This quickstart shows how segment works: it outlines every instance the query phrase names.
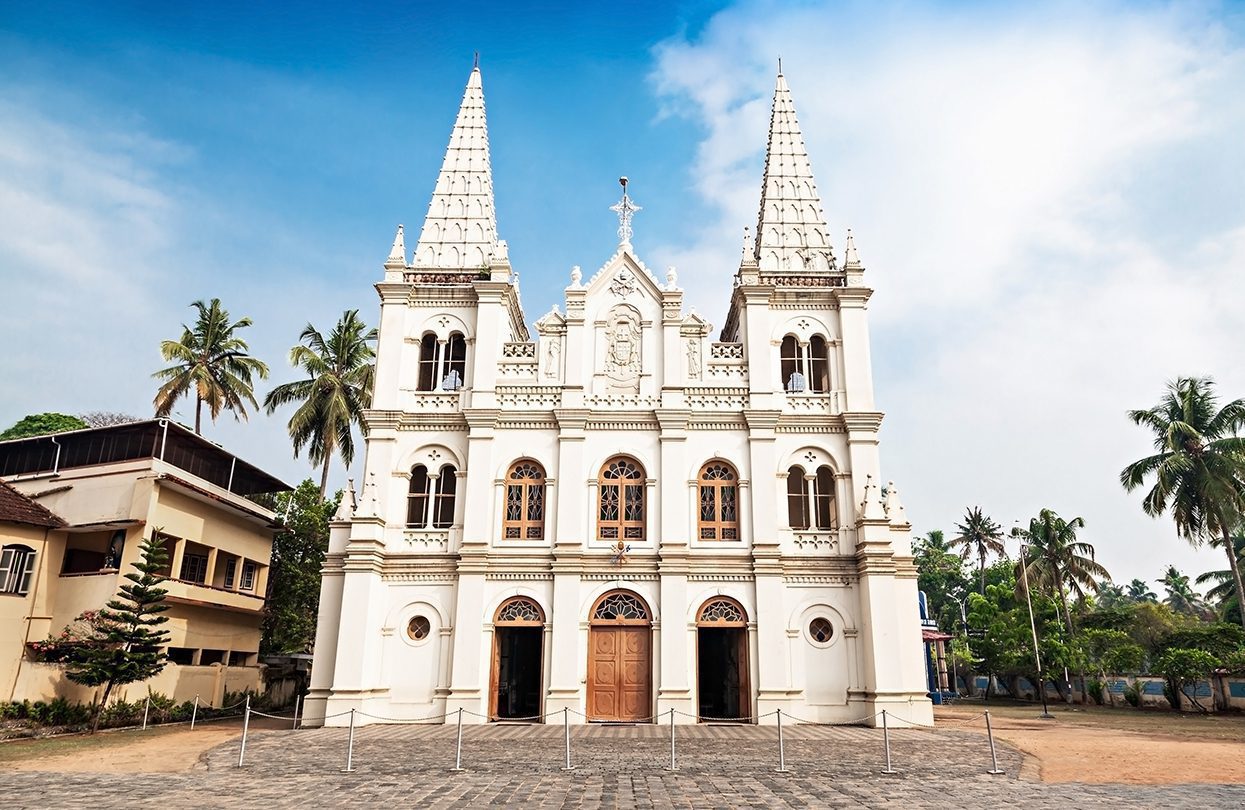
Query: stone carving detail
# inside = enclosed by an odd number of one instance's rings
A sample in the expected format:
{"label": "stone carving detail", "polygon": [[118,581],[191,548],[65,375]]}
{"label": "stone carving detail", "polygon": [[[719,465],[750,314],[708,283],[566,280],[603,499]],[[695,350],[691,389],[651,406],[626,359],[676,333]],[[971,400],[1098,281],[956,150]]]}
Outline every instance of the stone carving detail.
{"label": "stone carving detail", "polygon": [[503,344],[503,350],[502,354],[503,358],[530,358],[534,359],[536,355],[536,344],[531,342],[508,342]]}
{"label": "stone carving detail", "polygon": [[711,344],[711,359],[743,359],[743,343],[726,343],[716,342]]}
{"label": "stone carving detail", "polygon": [[629,268],[622,266],[611,283],[609,289],[617,297],[623,298],[636,291],[636,278]]}
{"label": "stone carving detail", "polygon": [[641,369],[641,341],[642,329],[638,314],[629,308],[620,307],[611,312],[606,328],[605,374],[609,381],[610,390],[637,392],[639,387],[639,377]]}
{"label": "stone carving detail", "polygon": [[546,360],[544,376],[548,378],[557,378],[560,368],[560,360],[561,344],[559,339],[552,336],[548,338],[548,345],[546,349]]}
{"label": "stone carving detail", "polygon": [[497,386],[497,402],[503,408],[532,409],[539,409],[557,407],[561,405],[561,388],[554,386]]}
{"label": "stone carving detail", "polygon": [[836,534],[831,533],[811,531],[807,532],[798,531],[793,533],[794,542],[797,548],[802,551],[831,553],[835,551],[838,545],[838,538]]}
{"label": "stone carving detail", "polygon": [[686,342],[687,370],[689,379],[700,379],[701,375],[701,371],[700,348],[699,341],[693,338],[689,338]]}

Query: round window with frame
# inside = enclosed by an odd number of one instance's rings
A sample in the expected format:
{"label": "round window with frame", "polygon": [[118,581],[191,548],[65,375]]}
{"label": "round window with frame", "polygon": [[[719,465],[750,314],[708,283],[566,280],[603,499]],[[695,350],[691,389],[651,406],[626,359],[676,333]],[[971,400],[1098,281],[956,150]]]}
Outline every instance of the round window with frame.
{"label": "round window with frame", "polygon": [[426,617],[422,615],[416,615],[407,622],[406,633],[409,640],[416,642],[423,642],[430,636],[431,626],[430,620]]}
{"label": "round window with frame", "polygon": [[807,636],[809,640],[814,646],[823,647],[828,646],[832,641],[834,637],[834,631],[833,624],[825,617],[820,616],[812,619],[809,624],[807,630]]}

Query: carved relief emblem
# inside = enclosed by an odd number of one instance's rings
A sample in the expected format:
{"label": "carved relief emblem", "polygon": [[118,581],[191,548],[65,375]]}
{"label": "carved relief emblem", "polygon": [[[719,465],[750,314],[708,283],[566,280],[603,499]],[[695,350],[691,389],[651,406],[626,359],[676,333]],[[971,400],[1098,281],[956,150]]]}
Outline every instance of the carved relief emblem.
{"label": "carved relief emblem", "polygon": [[605,373],[611,382],[611,389],[637,391],[641,366],[641,326],[638,315],[628,308],[622,307],[611,313],[606,329]]}
{"label": "carved relief emblem", "polygon": [[624,266],[619,271],[614,278],[610,285],[610,291],[617,297],[623,298],[636,291],[636,279],[634,275],[628,268]]}

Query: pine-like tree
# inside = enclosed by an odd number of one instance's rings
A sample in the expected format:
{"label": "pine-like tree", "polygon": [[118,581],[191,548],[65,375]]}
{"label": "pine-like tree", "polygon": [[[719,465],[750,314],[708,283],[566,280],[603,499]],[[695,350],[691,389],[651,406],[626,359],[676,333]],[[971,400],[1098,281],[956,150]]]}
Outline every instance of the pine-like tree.
{"label": "pine-like tree", "polygon": [[120,586],[119,593],[100,612],[94,636],[89,639],[65,673],[70,680],[88,686],[105,686],[102,698],[93,708],[92,732],[97,730],[101,714],[115,686],[147,680],[160,672],[167,663],[164,648],[169,640],[169,632],[157,628],[169,620],[161,614],[170,607],[164,601],[168,591],[158,586],[167,579],[162,573],[168,564],[166,549],[156,538],[159,533],[158,529],[141,545],[142,559],[132,565],[138,571],[125,574],[128,584]]}

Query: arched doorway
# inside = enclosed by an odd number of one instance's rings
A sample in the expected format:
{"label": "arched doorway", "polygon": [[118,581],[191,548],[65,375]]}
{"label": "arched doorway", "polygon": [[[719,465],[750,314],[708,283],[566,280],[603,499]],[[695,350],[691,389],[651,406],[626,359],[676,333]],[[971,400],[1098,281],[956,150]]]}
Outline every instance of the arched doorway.
{"label": "arched doorway", "polygon": [[587,681],[587,714],[590,721],[615,721],[630,722],[648,720],[651,715],[651,612],[640,597],[628,591],[611,591],[597,600],[590,615],[588,676]]}
{"label": "arched doorway", "polygon": [[542,714],[543,641],[545,618],[542,610],[535,601],[527,597],[515,597],[504,602],[495,613],[492,673],[490,692],[490,720],[532,719]]}
{"label": "arched doorway", "polygon": [[697,654],[698,712],[701,722],[751,717],[751,705],[749,685],[748,638],[746,613],[738,602],[727,597],[718,596],[706,601],[700,610],[697,619]]}

